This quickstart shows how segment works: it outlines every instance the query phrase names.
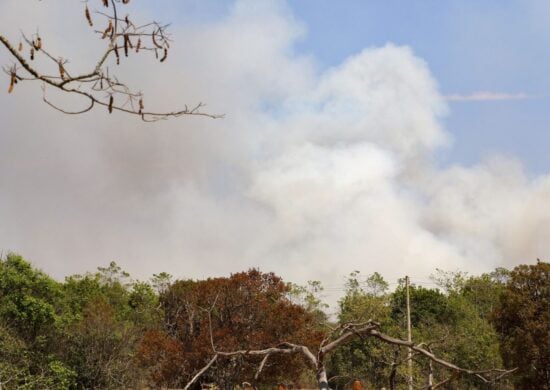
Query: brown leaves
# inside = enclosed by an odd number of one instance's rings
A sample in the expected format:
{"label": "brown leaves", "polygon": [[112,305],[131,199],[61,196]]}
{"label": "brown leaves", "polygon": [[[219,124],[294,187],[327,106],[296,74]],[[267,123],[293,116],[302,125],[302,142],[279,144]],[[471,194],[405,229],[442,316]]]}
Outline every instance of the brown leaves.
{"label": "brown leaves", "polygon": [[[200,281],[178,281],[169,287],[162,298],[167,326],[176,332],[170,334],[189,355],[187,371],[195,372],[211,358],[212,350],[210,334],[210,324],[212,328],[212,341],[217,351],[228,351],[265,348],[287,342],[293,342],[308,345],[315,345],[321,339],[315,330],[316,323],[314,317],[302,307],[291,302],[287,297],[289,287],[273,273],[264,273],[253,269],[246,272],[237,273],[225,278],[216,278]],[[265,374],[274,381],[280,374],[286,377],[298,377],[305,368],[303,359],[298,358],[289,365],[288,357],[272,356],[273,364]],[[244,356],[240,368],[217,374],[225,376],[219,380],[235,381],[249,375],[251,371],[256,369],[258,361]],[[177,380],[172,373],[166,373],[162,380],[168,381]],[[161,350],[155,349],[156,353],[161,354]]]}

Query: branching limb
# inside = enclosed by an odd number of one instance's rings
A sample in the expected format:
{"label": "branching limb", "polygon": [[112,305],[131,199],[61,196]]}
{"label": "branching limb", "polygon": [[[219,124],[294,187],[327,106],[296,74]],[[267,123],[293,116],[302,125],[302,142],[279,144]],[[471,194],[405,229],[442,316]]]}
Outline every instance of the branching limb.
{"label": "branching limb", "polygon": [[[38,81],[42,82],[44,92],[43,99],[46,104],[65,114],[82,114],[100,106],[106,107],[109,113],[116,111],[137,116],[147,122],[187,115],[220,118],[224,115],[212,114],[202,111],[206,104],[200,103],[190,107],[184,105],[183,109],[172,111],[146,111],[142,92],[134,92],[124,83],[111,74],[106,64],[112,58],[118,66],[122,56],[127,57],[141,53],[153,53],[161,63],[167,59],[170,46],[170,40],[167,30],[168,26],[153,22],[141,25],[134,24],[127,15],[124,19],[119,17],[118,7],[129,2],[124,0],[105,0],[103,3],[107,11],[94,13],[108,23],[105,29],[94,31],[104,39],[108,37],[106,49],[102,52],[92,69],[81,74],[74,75],[68,68],[69,61],[48,51],[46,43],[38,33],[28,37],[22,33],[21,41],[17,48],[4,35],[0,34],[0,41],[17,63],[12,66],[4,69],[10,79],[8,92],[12,93],[17,82]],[[85,110],[71,111],[55,104],[45,97],[46,85],[70,95],[78,94],[86,98],[89,102]],[[41,56],[54,65],[58,69],[59,75],[50,75],[41,70],[38,64],[31,65],[36,56]],[[91,13],[86,3],[84,15],[89,25],[94,25]],[[23,49],[28,50],[28,58],[24,53]]]}
{"label": "branching limb", "polygon": [[[473,375],[486,383],[491,383],[516,370],[495,369],[478,371],[460,367],[437,356],[431,352],[430,346],[423,343],[417,344],[389,336],[379,331],[380,324],[372,320],[359,324],[347,324],[331,331],[329,337],[325,338],[320,344],[317,356],[315,356],[307,346],[285,342],[275,347],[254,350],[250,349],[231,351],[216,351],[214,343],[211,317],[209,316],[209,328],[212,347],[215,354],[213,359],[193,378],[193,382],[207,370],[218,357],[247,356],[264,356],[254,377],[256,381],[270,356],[278,354],[302,354],[316,371],[320,389],[328,388],[328,383],[325,366],[325,359],[326,355],[357,337],[361,338],[370,337],[376,338],[385,343],[396,346],[394,358],[392,365],[392,378],[390,378],[390,388],[395,386],[396,367],[405,361],[399,361],[399,347],[406,347],[411,349],[415,355],[420,355],[428,358],[432,362],[453,371],[454,376],[448,379],[446,383],[458,375],[464,374]],[[428,386],[432,389],[438,388],[440,384],[433,385],[430,379]],[[206,311],[210,315],[215,305],[215,303]],[[499,374],[491,380],[490,375]],[[337,338],[330,342],[330,336]]]}
{"label": "branching limb", "polygon": [[262,360],[254,376],[254,381],[256,382],[258,379],[267,361],[271,355],[270,354],[266,354]]}
{"label": "branching limb", "polygon": [[494,381],[485,377],[485,374],[499,373],[506,375],[515,371],[516,369],[511,370],[495,369],[478,371],[462,368],[439,357],[425,349],[414,343],[392,337],[380,332],[376,329],[372,329],[366,335],[377,338],[386,343],[396,345],[407,347],[420,354],[423,355],[441,366],[445,367],[454,371],[471,375],[474,375],[485,382],[490,383]]}
{"label": "branching limb", "polygon": [[207,364],[200,370],[197,373],[186,385],[183,390],[188,390],[208,369],[212,366],[217,359],[219,354],[215,354]]}

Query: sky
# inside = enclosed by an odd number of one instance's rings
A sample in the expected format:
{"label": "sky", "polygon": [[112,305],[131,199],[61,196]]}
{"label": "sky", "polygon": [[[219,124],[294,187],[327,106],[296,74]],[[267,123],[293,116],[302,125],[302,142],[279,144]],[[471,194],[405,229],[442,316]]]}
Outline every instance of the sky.
{"label": "sky", "polygon": [[[160,0],[153,2],[132,1],[126,11],[136,20],[170,22],[173,43],[168,62],[161,64],[143,55],[111,67],[130,85],[144,91],[146,104],[167,110],[206,101],[208,112],[226,114],[222,120],[186,117],[151,124],[99,110],[80,116],[65,116],[42,103],[40,85],[22,82],[13,94],[0,93],[0,249],[17,252],[57,278],[92,270],[113,260],[141,280],[163,271],[184,279],[228,274],[254,267],[275,272],[292,282],[319,280],[336,291],[350,272],[358,270],[365,275],[377,271],[392,282],[407,274],[424,281],[436,268],[477,273],[547,258],[550,253],[550,154],[546,151],[549,141],[550,105],[550,4],[546,1],[356,1]],[[39,31],[49,49],[68,58],[71,70],[85,70],[96,61],[102,47],[84,22],[82,3],[66,0],[39,3],[4,0],[0,4],[0,33],[17,42],[19,31]],[[58,101],[78,108],[79,103],[51,93]],[[13,62],[2,47],[0,61],[5,65]]]}

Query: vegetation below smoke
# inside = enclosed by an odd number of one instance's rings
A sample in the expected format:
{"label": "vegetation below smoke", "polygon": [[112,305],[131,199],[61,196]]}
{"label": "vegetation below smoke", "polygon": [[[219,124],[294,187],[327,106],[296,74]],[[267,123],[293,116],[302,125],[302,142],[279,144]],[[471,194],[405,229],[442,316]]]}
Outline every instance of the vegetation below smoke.
{"label": "vegetation below smoke", "polygon": [[[320,282],[310,282],[308,287],[285,283],[279,276],[254,269],[225,277],[202,280],[174,280],[166,273],[155,274],[149,282],[135,281],[114,262],[94,273],[67,277],[64,282],[55,281],[16,254],[8,254],[0,263],[0,388],[5,389],[106,389],[152,387],[182,388],[211,360],[213,351],[258,350],[292,343],[306,346],[314,352],[331,329],[339,325],[375,319],[384,333],[406,340],[406,290],[402,279],[391,292],[388,283],[377,273],[363,276],[358,272],[350,273],[336,318],[327,317]],[[496,367],[519,368],[516,372],[500,381],[501,388],[549,388],[550,315],[549,278],[550,264],[539,261],[534,265],[521,265],[510,271],[503,269],[479,276],[438,271],[432,279],[438,288],[412,285],[410,289],[412,337],[438,356],[465,369],[483,370]],[[333,351],[326,362],[330,387],[345,388],[356,378],[361,379],[365,388],[402,388],[407,382],[407,348],[383,343],[374,338],[357,338]],[[280,382],[309,387],[316,386],[315,373],[300,354],[272,355],[258,375],[263,356],[242,354],[218,358],[195,385],[214,383],[228,390],[245,381],[267,388]],[[435,383],[451,378],[446,388],[485,388],[475,376],[455,375],[445,368],[431,365],[429,358],[413,355],[413,377],[415,385],[424,386],[431,369]]]}

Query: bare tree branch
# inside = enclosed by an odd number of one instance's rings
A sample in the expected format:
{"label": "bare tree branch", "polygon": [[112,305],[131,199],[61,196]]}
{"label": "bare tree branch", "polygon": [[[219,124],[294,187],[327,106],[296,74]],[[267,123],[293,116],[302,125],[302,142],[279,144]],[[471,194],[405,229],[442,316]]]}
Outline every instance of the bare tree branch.
{"label": "bare tree branch", "polygon": [[258,379],[267,361],[271,355],[270,354],[266,354],[262,360],[254,376],[254,381],[256,382]]}
{"label": "bare tree branch", "polygon": [[[377,322],[370,320],[365,323],[357,324],[347,324],[332,330],[330,335],[334,337],[336,333],[342,332],[337,338],[329,343],[330,336],[321,342],[317,357],[313,354],[307,346],[285,342],[276,347],[254,350],[218,351],[214,350],[215,354],[211,361],[196,374],[192,381],[196,381],[211,366],[218,356],[228,357],[235,356],[264,356],[255,375],[254,380],[258,379],[269,357],[276,354],[292,354],[299,353],[303,355],[312,367],[316,369],[318,382],[321,389],[328,388],[328,380],[326,375],[325,358],[327,354],[350,341],[354,337],[374,337],[388,344],[410,348],[417,354],[426,357],[431,361],[454,372],[453,376],[435,385],[428,384],[433,389],[439,388],[461,374],[473,375],[486,383],[492,383],[517,370],[494,369],[477,371],[460,367],[437,356],[423,347],[424,343],[417,344],[392,337],[383,333],[378,330],[380,326]],[[398,350],[396,353],[392,372],[393,376],[390,380],[390,386],[394,387],[395,377],[395,367],[403,362],[397,362]],[[212,348],[215,348],[213,340],[211,322],[210,327]],[[492,374],[500,374],[494,378],[486,377]],[[214,305],[207,311],[210,313]]]}
{"label": "bare tree branch", "polygon": [[[43,101],[54,109],[66,114],[80,114],[88,112],[99,106],[106,107],[109,113],[116,111],[140,117],[144,121],[154,121],[187,115],[220,118],[224,115],[211,114],[201,110],[206,106],[201,102],[189,107],[185,104],[182,109],[171,111],[164,111],[145,110],[144,98],[142,92],[134,92],[124,83],[108,72],[107,61],[114,57],[116,64],[120,64],[121,56],[128,57],[130,53],[137,54],[141,51],[153,53],[160,63],[167,59],[170,46],[170,40],[167,30],[168,26],[153,22],[136,26],[127,15],[124,19],[119,17],[118,8],[122,3],[127,5],[128,1],[114,0],[106,0],[104,4],[108,12],[97,11],[96,15],[107,21],[107,27],[103,30],[93,30],[103,39],[109,37],[106,49],[101,54],[91,71],[75,75],[68,69],[68,60],[49,52],[41,36],[37,33],[30,37],[21,33],[21,41],[17,48],[4,35],[0,34],[0,41],[16,61],[14,65],[4,70],[10,77],[8,92],[12,93],[17,83],[21,81],[40,81],[43,85]],[[46,98],[46,89],[49,86],[70,95],[76,94],[88,101],[85,109],[74,111],[66,109]],[[59,75],[49,75],[30,63],[39,55],[53,63],[59,71]],[[90,11],[86,3],[84,14],[89,26],[95,25]],[[29,49],[29,60],[22,54],[25,48]]]}
{"label": "bare tree branch", "polygon": [[183,390],[188,390],[196,381],[197,380],[211,367],[217,359],[219,354],[215,354],[209,362],[199,371],[197,373],[186,385]]}

